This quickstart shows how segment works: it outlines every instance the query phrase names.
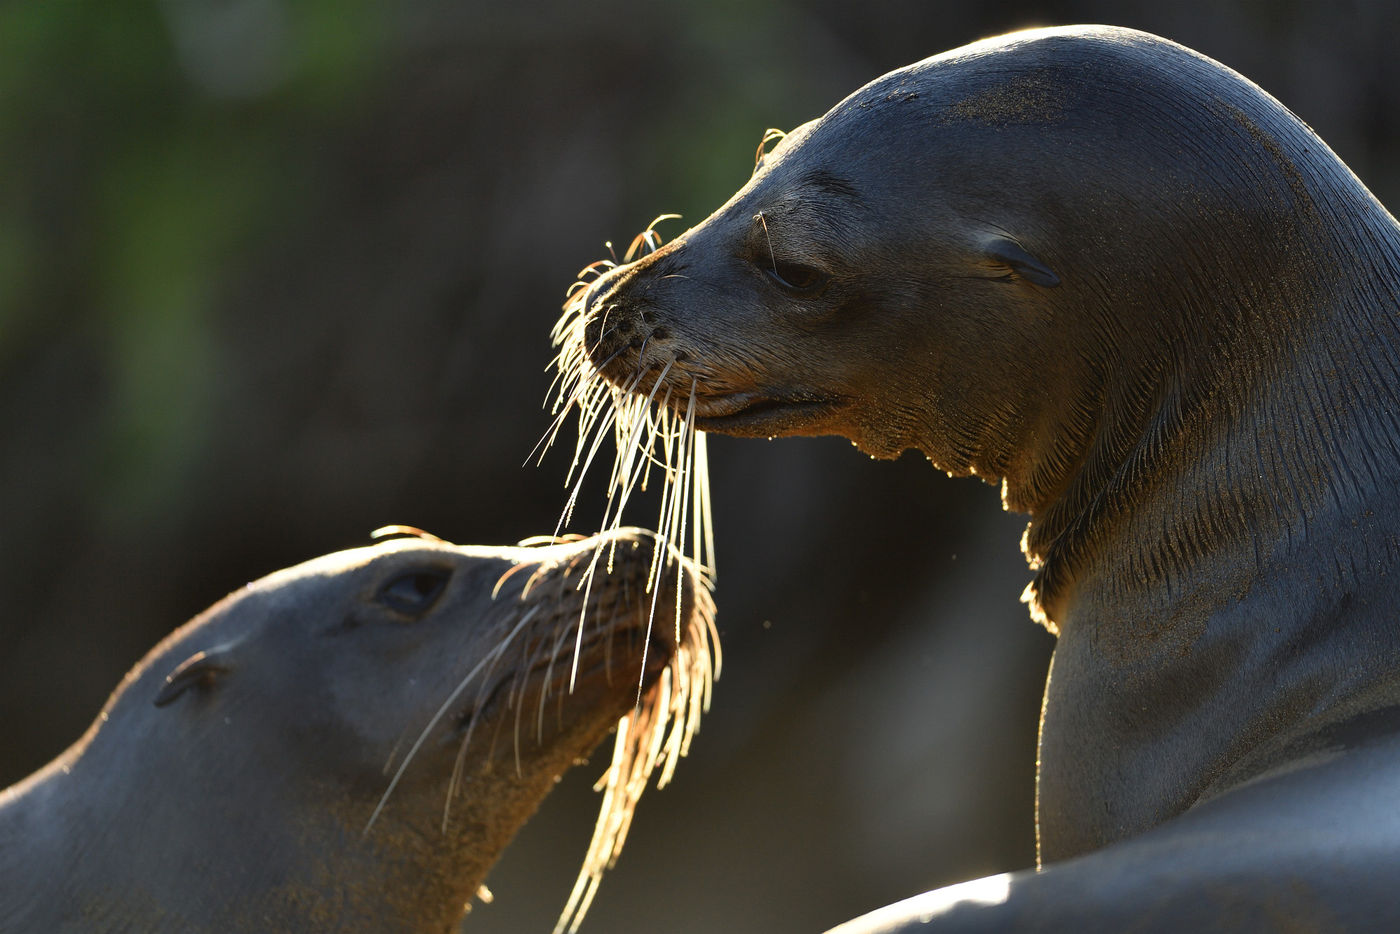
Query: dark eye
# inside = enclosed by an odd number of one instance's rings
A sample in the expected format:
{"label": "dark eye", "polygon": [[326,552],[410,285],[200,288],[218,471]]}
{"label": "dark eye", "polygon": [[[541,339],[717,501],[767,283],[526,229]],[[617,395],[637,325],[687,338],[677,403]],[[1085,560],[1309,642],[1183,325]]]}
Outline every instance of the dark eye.
{"label": "dark eye", "polygon": [[430,610],[443,592],[450,575],[449,571],[438,569],[418,569],[393,577],[383,585],[376,596],[376,601],[397,612],[414,617],[420,617]]}
{"label": "dark eye", "polygon": [[776,262],[766,266],[765,271],[777,284],[786,290],[798,294],[811,294],[820,290],[829,281],[829,276],[820,270],[801,264],[781,262]]}

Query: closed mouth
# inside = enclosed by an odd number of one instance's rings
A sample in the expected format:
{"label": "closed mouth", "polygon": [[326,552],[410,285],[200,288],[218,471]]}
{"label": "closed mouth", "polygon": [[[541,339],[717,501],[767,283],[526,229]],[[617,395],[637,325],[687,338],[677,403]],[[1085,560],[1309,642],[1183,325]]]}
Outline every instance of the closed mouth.
{"label": "closed mouth", "polygon": [[732,393],[698,400],[696,427],[701,430],[741,436],[763,436],[797,433],[842,407],[843,401],[836,397],[816,396],[769,397],[754,393]]}

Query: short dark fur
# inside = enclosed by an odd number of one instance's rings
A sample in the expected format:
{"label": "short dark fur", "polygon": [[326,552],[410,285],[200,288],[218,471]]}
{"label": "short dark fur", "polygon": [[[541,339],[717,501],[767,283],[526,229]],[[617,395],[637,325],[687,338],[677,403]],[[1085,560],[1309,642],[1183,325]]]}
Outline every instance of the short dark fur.
{"label": "short dark fur", "polygon": [[[127,675],[87,734],[54,763],[0,795],[0,930],[9,934],[77,932],[451,932],[504,846],[568,768],[594,748],[637,700],[642,649],[648,642],[647,685],[661,673],[676,650],[671,622],[649,630],[652,536],[635,529],[614,534],[613,574],[599,572],[592,584],[577,682],[570,695],[568,679],[584,595],[575,585],[593,556],[593,540],[547,547],[480,548],[427,540],[400,540],[324,557],[247,585],[172,634]],[[466,674],[504,644],[510,646],[435,720]],[[709,601],[692,572],[684,578],[684,619]],[[661,575],[661,603],[677,613],[675,564]],[[427,734],[385,801],[384,794],[393,774],[425,729]],[[463,767],[454,794],[450,782],[460,755]]]}
{"label": "short dark fur", "polygon": [[[1400,226],[1319,138],[1274,99],[1232,71],[1175,44],[1130,30],[1083,27],[1026,32],[960,49],[881,77],[780,142],[726,206],[654,254],[607,274],[590,292],[592,355],[614,380],[675,360],[667,378],[679,389],[696,380],[699,427],[738,435],[841,434],[880,458],[917,448],[942,470],[1002,484],[1006,507],[1031,515],[1023,547],[1037,574],[1026,595],[1034,614],[1059,636],[1043,711],[1038,793],[1039,844],[1043,863],[1093,855],[1017,881],[1003,914],[964,905],[965,924],[1075,925],[1109,919],[1155,885],[1164,914],[1137,914],[1138,929],[1178,929],[1231,916],[1248,928],[1277,909],[1279,890],[1343,928],[1379,908],[1400,924],[1391,876],[1400,859],[1400,744],[1392,717],[1366,721],[1364,753],[1327,740],[1338,723],[1400,703],[1400,625],[1394,597],[1400,549]],[[1363,859],[1336,859],[1336,835],[1367,847]],[[859,931],[902,930],[914,913]],[[794,289],[784,267],[816,286]]]}

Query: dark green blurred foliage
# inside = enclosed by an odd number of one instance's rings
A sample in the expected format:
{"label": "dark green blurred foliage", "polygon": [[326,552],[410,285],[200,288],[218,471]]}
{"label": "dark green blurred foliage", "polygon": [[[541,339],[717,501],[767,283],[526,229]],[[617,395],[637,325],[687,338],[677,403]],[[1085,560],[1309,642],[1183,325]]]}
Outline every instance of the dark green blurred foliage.
{"label": "dark green blurred foliage", "polygon": [[[4,778],[23,776],[76,739],[126,669],[166,631],[246,580],[326,551],[358,544],[381,523],[410,522],[458,541],[505,542],[554,529],[567,457],[552,453],[540,469],[520,467],[545,425],[549,327],[574,272],[666,211],[696,222],[747,179],[762,131],[804,123],[883,71],[986,35],[1033,24],[1106,21],[1148,29],[1194,46],[1251,76],[1311,123],[1386,201],[1400,193],[1400,61],[1392,52],[1400,11],[1394,3],[1119,2],[996,0],[851,4],[834,0],[371,3],[367,0],[20,0],[0,5],[0,719]],[[713,711],[674,787],[643,800],[630,846],[589,918],[588,931],[813,931],[920,888],[1029,864],[1035,721],[1048,644],[1015,600],[1027,575],[1016,551],[1019,520],[998,514],[994,492],[971,481],[948,482],[915,457],[874,465],[839,441],[714,442],[713,453],[726,668]],[[492,878],[498,902],[474,912],[468,931],[545,929],[566,896],[598,800],[586,788],[607,761],[600,755],[565,782]],[[585,493],[574,528],[587,532],[603,504]]]}
{"label": "dark green blurred foliage", "polygon": [[214,335],[215,304],[244,254],[306,211],[315,194],[315,165],[326,139],[370,96],[386,51],[381,16],[368,3],[115,2],[19,3],[0,8],[1,66],[0,146],[10,164],[3,176],[3,285],[0,361],[12,366],[61,327],[104,387],[101,423],[76,494],[80,508],[111,517],[139,515],[184,492],[199,453],[209,444],[217,387],[227,367]]}

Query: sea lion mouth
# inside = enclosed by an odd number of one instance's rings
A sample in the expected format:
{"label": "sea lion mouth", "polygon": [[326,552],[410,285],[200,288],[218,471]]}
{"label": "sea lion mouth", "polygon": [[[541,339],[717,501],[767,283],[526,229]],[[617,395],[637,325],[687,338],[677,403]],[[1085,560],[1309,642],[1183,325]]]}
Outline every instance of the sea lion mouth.
{"label": "sea lion mouth", "polygon": [[824,420],[844,405],[844,400],[836,397],[801,394],[787,397],[777,397],[748,392],[738,392],[696,400],[696,427],[700,430],[739,436],[769,436],[794,433]]}
{"label": "sea lion mouth", "polygon": [[668,628],[669,620],[663,618],[648,630],[645,626],[631,625],[593,634],[585,639],[579,649],[582,662],[574,674],[567,654],[538,659],[527,671],[507,674],[499,678],[483,696],[464,706],[453,719],[453,734],[463,733],[481,721],[496,716],[503,704],[509,709],[531,697],[538,698],[547,680],[547,697],[562,696],[564,704],[569,703],[571,673],[575,679],[575,689],[598,678],[610,684],[621,678],[642,695],[649,691],[672,661],[678,647]]}

